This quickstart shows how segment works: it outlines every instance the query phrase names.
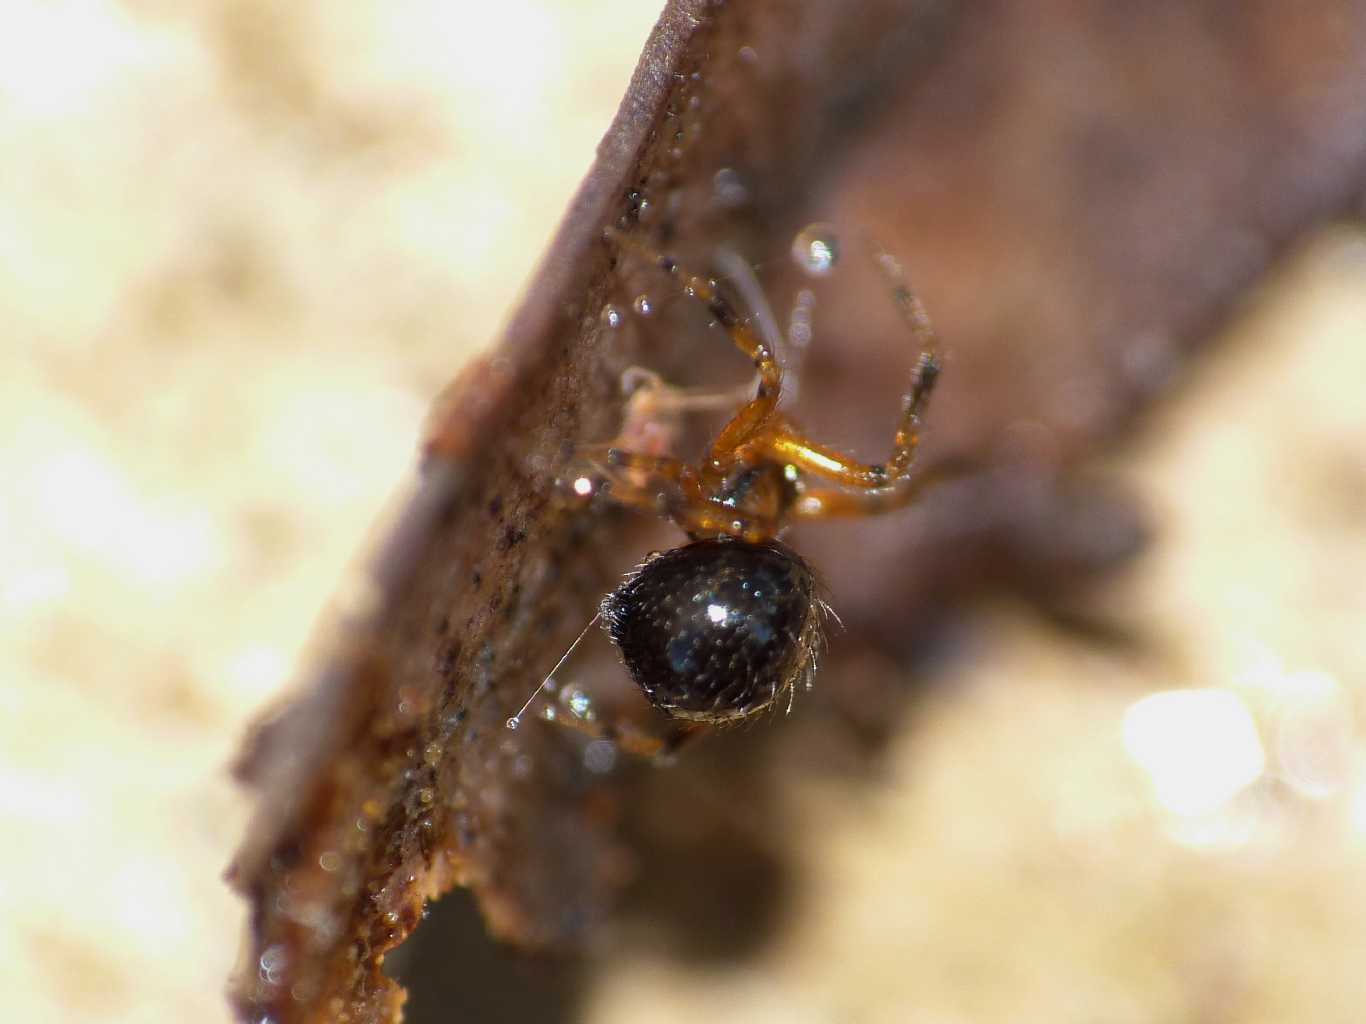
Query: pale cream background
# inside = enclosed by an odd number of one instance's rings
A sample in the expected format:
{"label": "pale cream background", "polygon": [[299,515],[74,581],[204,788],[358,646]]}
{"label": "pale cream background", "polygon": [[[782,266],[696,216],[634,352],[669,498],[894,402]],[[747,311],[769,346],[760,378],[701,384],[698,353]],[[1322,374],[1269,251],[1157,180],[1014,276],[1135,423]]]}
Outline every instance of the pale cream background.
{"label": "pale cream background", "polygon": [[432,0],[352,2],[62,2],[6,5],[0,30],[0,702],[0,985],[6,1021],[225,1021],[224,979],[235,959],[244,906],[219,880],[245,824],[245,802],[224,776],[249,717],[283,685],[316,617],[388,496],[409,469],[426,404],[471,351],[492,340],[594,154],[657,12],[653,4],[500,2],[481,6]]}

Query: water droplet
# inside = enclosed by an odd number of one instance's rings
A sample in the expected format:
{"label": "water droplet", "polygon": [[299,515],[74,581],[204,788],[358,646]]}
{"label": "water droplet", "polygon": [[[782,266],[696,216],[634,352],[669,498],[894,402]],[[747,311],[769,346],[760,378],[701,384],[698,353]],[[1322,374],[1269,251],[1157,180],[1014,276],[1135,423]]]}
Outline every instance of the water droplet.
{"label": "water droplet", "polygon": [[424,787],[419,792],[419,800],[424,805],[429,805],[433,803],[435,799],[435,793],[433,789],[429,787]]}
{"label": "water droplet", "polygon": [[326,872],[335,872],[340,868],[342,861],[341,855],[335,851],[326,851],[319,856],[318,861],[320,868]]}
{"label": "water droplet", "polygon": [[725,167],[717,171],[713,178],[713,197],[718,204],[725,207],[739,207],[749,203],[750,193],[740,174],[733,168]]}
{"label": "water droplet", "polygon": [[595,774],[607,774],[614,768],[617,760],[617,750],[614,744],[607,740],[599,739],[586,744],[582,756],[583,762],[586,769]]}
{"label": "water droplet", "polygon": [[443,752],[441,744],[433,742],[426,745],[423,752],[423,761],[430,767],[435,768],[440,762]]}
{"label": "water droplet", "polygon": [[633,308],[638,315],[643,316],[649,316],[653,314],[655,310],[655,306],[647,294],[642,293],[635,298],[632,304]]}
{"label": "water droplet", "polygon": [[815,277],[826,276],[832,271],[838,259],[838,240],[831,225],[823,223],[812,223],[797,234],[793,241],[791,250],[794,261],[808,274]]}
{"label": "water droplet", "polygon": [[519,718],[514,716],[507,719],[505,724],[507,729],[516,731],[515,730],[519,728],[520,722]]}
{"label": "water droplet", "polygon": [[287,961],[287,953],[284,945],[278,944],[269,947],[261,955],[258,962],[259,974],[260,979],[269,984],[276,985],[280,984]]}
{"label": "water droplet", "polygon": [[579,718],[591,718],[591,701],[587,694],[579,690],[572,690],[567,695],[567,703],[571,711]]}
{"label": "water droplet", "polygon": [[624,320],[624,316],[620,308],[613,304],[609,304],[603,307],[600,316],[600,320],[603,327],[610,329],[615,329],[621,326]]}

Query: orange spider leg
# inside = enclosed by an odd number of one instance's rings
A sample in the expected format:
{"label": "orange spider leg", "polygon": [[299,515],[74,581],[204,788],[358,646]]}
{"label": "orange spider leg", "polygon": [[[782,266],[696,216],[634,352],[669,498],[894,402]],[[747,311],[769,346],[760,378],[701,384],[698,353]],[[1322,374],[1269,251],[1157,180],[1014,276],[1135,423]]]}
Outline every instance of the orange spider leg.
{"label": "orange spider leg", "polygon": [[893,299],[899,314],[921,350],[912,378],[911,388],[903,399],[902,410],[894,440],[893,453],[886,468],[893,477],[900,478],[908,472],[915,457],[922,415],[942,369],[937,355],[938,337],[933,325],[920,300],[911,289],[901,264],[889,253],[879,248],[875,255],[877,265],[891,287]]}
{"label": "orange spider leg", "polygon": [[[675,458],[627,451],[608,445],[592,445],[579,450],[578,459],[604,478],[614,501],[651,511],[659,511],[698,500],[698,486],[696,472],[692,467]],[[586,496],[595,489],[591,481],[580,490],[579,478],[571,485],[576,493]]]}
{"label": "orange spider leg", "polygon": [[921,477],[911,477],[918,449],[923,415],[940,373],[936,333],[918,298],[910,291],[899,263],[883,250],[876,255],[879,268],[889,279],[899,314],[923,349],[912,375],[911,387],[903,399],[890,457],[885,464],[865,464],[832,448],[807,439],[785,422],[763,439],[765,450],[774,458],[849,489],[855,493],[824,489],[808,491],[797,498],[790,512],[799,518],[826,518],[874,514],[904,506],[920,495],[927,487],[964,472],[967,467],[958,463],[946,464]]}
{"label": "orange spider leg", "polygon": [[664,735],[659,735],[624,718],[607,723],[595,717],[583,716],[557,709],[550,721],[595,739],[607,740],[631,755],[649,759],[664,757],[675,752],[690,738],[698,733],[702,727],[695,723],[671,723]]}
{"label": "orange spider leg", "polygon": [[635,239],[609,230],[609,236],[647,256],[664,272],[682,278],[685,293],[703,302],[737,347],[754,365],[759,377],[754,396],[740,409],[718,435],[712,447],[710,460],[703,470],[703,482],[714,487],[725,474],[727,467],[734,462],[734,452],[764,426],[776,411],[782,388],[783,371],[771,346],[746,323],[719,292],[715,281],[683,270],[672,257],[655,253]]}
{"label": "orange spider leg", "polygon": [[863,463],[831,447],[810,440],[787,426],[765,439],[763,448],[769,457],[845,487],[861,490],[885,489],[895,482],[885,465]]}
{"label": "orange spider leg", "polygon": [[[674,458],[631,452],[608,446],[592,446],[581,452],[581,458],[603,477],[612,498],[617,503],[667,515],[693,537],[727,535],[757,543],[776,534],[776,524],[766,519],[743,515],[732,508],[703,496],[697,472],[693,467]],[[573,486],[578,491],[577,480]]]}
{"label": "orange spider leg", "polygon": [[920,358],[913,376],[911,388],[903,400],[902,410],[894,436],[892,452],[886,464],[871,464],[860,462],[833,448],[810,440],[785,423],[760,440],[765,451],[775,459],[848,488],[865,491],[876,491],[899,486],[911,473],[918,447],[922,416],[939,374],[939,365],[934,355],[926,351]]}
{"label": "orange spider leg", "polygon": [[634,366],[623,372],[622,385],[631,402],[639,404],[641,417],[683,413],[726,410],[748,401],[754,382],[729,390],[718,390],[710,388],[682,388],[671,385],[658,374],[642,367]]}
{"label": "orange spider leg", "polygon": [[778,531],[777,524],[765,519],[740,515],[735,509],[717,502],[700,499],[680,503],[667,509],[669,515],[686,532],[694,538],[727,536],[757,544],[773,538]]}
{"label": "orange spider leg", "polygon": [[868,516],[895,510],[913,502],[930,489],[949,480],[959,478],[973,471],[975,467],[968,462],[955,460],[914,476],[903,477],[894,485],[881,489],[849,492],[828,488],[810,489],[796,498],[789,510],[789,514],[798,519],[823,519]]}
{"label": "orange spider leg", "polygon": [[773,349],[740,318],[717,290],[712,281],[691,275],[685,285],[685,290],[707,304],[708,310],[728,333],[734,343],[753,363],[758,374],[758,381],[753,397],[739,409],[718,435],[712,446],[709,473],[718,479],[724,474],[724,467],[733,461],[733,452],[752,438],[771,418],[776,411],[782,388],[783,372]]}
{"label": "orange spider leg", "polygon": [[609,471],[616,475],[634,474],[662,478],[671,483],[682,483],[693,474],[692,467],[680,460],[670,456],[641,453],[627,450],[611,444],[596,444],[579,447],[576,454],[578,459],[591,464],[604,471]]}

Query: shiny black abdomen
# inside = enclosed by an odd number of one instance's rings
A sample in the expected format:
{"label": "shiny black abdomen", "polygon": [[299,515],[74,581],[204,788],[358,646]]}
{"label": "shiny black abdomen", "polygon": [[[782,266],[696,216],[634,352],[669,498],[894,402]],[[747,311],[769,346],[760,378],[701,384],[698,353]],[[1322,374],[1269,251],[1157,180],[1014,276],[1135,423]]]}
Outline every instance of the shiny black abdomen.
{"label": "shiny black abdomen", "polygon": [[819,605],[813,573],[796,552],[777,542],[754,544],[730,539],[702,540],[652,557],[601,603],[605,629],[619,649],[634,680],[657,708],[673,717],[713,722],[737,719],[763,710],[810,670],[820,639]]}

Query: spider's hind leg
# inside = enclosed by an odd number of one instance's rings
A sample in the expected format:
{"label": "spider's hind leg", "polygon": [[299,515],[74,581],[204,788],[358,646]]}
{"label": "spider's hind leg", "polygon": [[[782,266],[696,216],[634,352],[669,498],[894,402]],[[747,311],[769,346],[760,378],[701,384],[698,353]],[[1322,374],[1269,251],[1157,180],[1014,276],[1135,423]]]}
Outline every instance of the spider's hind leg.
{"label": "spider's hind leg", "polygon": [[[696,723],[640,721],[615,706],[606,706],[576,685],[559,686],[555,677],[602,618],[596,613],[545,678],[516,713],[507,719],[506,728],[516,731],[526,718],[537,719],[578,732],[594,740],[605,741],[633,756],[659,760],[669,757],[700,730]],[[608,770],[611,755],[605,766],[589,770]],[[528,715],[534,706],[539,706],[534,714]]]}
{"label": "spider's hind leg", "polygon": [[571,690],[571,700],[576,710],[558,709],[548,704],[547,711],[554,709],[553,715],[542,713],[539,718],[586,736],[593,740],[605,740],[629,755],[650,760],[665,760],[703,730],[694,723],[666,722],[656,729],[653,723],[638,722],[624,714],[607,713],[581,691]]}

